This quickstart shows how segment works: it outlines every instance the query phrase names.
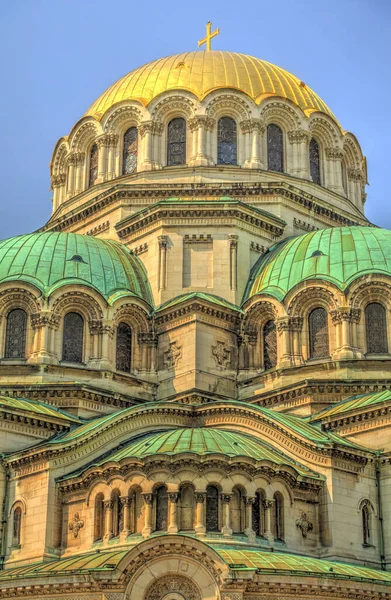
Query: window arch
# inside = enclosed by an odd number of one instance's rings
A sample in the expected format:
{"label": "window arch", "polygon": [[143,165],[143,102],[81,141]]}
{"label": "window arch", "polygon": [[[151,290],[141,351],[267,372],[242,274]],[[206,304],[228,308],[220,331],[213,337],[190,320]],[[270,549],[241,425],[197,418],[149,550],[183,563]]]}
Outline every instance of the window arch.
{"label": "window arch", "polygon": [[367,305],[365,309],[366,337],[367,353],[381,354],[388,353],[387,328],[387,324],[386,311],[383,305],[376,302],[374,302]]}
{"label": "window arch", "polygon": [[138,132],[137,127],[130,127],[125,133],[123,137],[123,155],[122,174],[125,175],[133,173],[137,170],[138,140]]}
{"label": "window arch", "polygon": [[131,369],[132,336],[132,331],[130,326],[126,323],[120,322],[117,327],[116,342],[116,370],[130,373]]}
{"label": "window arch", "polygon": [[368,500],[363,505],[361,510],[362,524],[362,537],[364,545],[370,545],[372,542],[371,533],[371,512]]}
{"label": "window arch", "polygon": [[218,164],[235,165],[237,164],[237,126],[235,120],[230,117],[221,117],[218,122]]}
{"label": "window arch", "polygon": [[95,498],[94,507],[94,541],[102,540],[104,535],[104,498],[103,493],[98,493]]}
{"label": "window arch", "polygon": [[318,307],[311,311],[308,318],[309,334],[310,358],[312,359],[325,358],[329,356],[329,345],[328,322],[327,312],[324,308]]}
{"label": "window arch", "polygon": [[22,508],[18,505],[13,512],[13,517],[12,540],[12,546],[20,546],[21,536],[22,513]]}
{"label": "window arch", "polygon": [[206,530],[211,532],[215,532],[219,531],[219,492],[216,486],[212,485],[208,485],[206,491]]}
{"label": "window arch", "polygon": [[168,526],[168,495],[166,486],[163,485],[157,488],[156,493],[156,531],[166,531]]}
{"label": "window arch", "polygon": [[194,529],[194,487],[190,484],[186,484],[181,487],[180,492],[180,530],[185,531]]}
{"label": "window arch", "polygon": [[97,144],[93,144],[93,145],[90,151],[89,168],[89,187],[93,185],[94,185],[98,175],[98,157],[99,153]]}
{"label": "window arch", "polygon": [[79,313],[71,312],[64,316],[64,318],[62,360],[64,361],[76,363],[82,363],[83,353],[83,342],[84,322],[83,318]]}
{"label": "window arch", "polygon": [[261,490],[257,491],[252,507],[252,527],[254,531],[257,536],[264,536],[265,530],[265,514],[264,509],[265,491]]}
{"label": "window arch", "polygon": [[25,357],[26,336],[27,326],[27,313],[22,309],[14,309],[9,312],[6,321],[6,336],[4,357],[12,359],[24,359]]}
{"label": "window arch", "polygon": [[321,183],[320,160],[320,154],[319,145],[317,141],[313,138],[311,138],[309,146],[309,152],[310,174],[313,182],[320,185]]}
{"label": "window arch", "polygon": [[277,365],[277,335],[275,322],[273,320],[269,320],[264,326],[262,331],[263,343],[263,357],[264,369],[267,370],[273,368]]}
{"label": "window arch", "polygon": [[275,539],[280,540],[284,540],[284,507],[283,496],[279,491],[274,494],[273,519],[274,531],[274,535]]}
{"label": "window arch", "polygon": [[186,164],[186,123],[185,119],[179,117],[171,120],[168,125],[167,136],[167,165],[172,166]]}
{"label": "window arch", "polygon": [[267,126],[267,149],[268,165],[268,169],[273,171],[282,172],[284,171],[284,158],[283,137],[283,133],[281,129],[278,125],[272,123]]}

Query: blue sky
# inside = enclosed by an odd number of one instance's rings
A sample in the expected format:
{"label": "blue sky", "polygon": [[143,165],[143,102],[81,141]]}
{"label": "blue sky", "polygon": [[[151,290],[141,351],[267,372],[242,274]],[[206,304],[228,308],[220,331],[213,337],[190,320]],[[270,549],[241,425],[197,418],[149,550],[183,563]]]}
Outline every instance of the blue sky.
{"label": "blue sky", "polygon": [[138,2],[127,0],[3,0],[0,4],[1,95],[0,156],[1,195],[0,204],[0,239],[35,230],[50,217],[49,163],[54,145],[59,137],[67,133],[94,100],[112,83],[130,70],[159,57],[197,48],[197,40],[204,36],[206,21],[211,20],[222,32],[214,41],[214,48],[246,53],[270,61],[292,72],[316,91],[332,109],[344,128],[356,134],[368,159],[369,183],[366,213],[370,221],[391,229],[391,201],[386,190],[390,167],[391,34],[391,0],[280,0],[276,2],[198,1]]}

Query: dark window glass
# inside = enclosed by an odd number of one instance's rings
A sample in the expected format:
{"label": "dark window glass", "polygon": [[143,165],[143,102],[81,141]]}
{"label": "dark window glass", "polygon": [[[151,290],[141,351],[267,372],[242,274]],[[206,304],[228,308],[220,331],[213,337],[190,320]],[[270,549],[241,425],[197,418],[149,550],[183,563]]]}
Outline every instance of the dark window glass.
{"label": "dark window glass", "polygon": [[364,506],[362,509],[362,519],[363,539],[363,543],[366,544],[370,544],[371,542],[370,518],[370,512],[368,506]]}
{"label": "dark window glass", "polygon": [[309,316],[309,331],[310,353],[310,358],[324,358],[329,356],[329,347],[328,324],[327,314],[325,309],[319,307],[312,311]]}
{"label": "dark window glass", "polygon": [[13,514],[13,528],[12,545],[15,546],[19,546],[20,544],[21,527],[22,511],[20,507],[16,507]]}
{"label": "dark window glass", "polygon": [[310,173],[313,182],[317,184],[321,184],[320,163],[320,155],[319,146],[316,140],[313,137],[310,142],[309,149]]}
{"label": "dark window glass", "polygon": [[101,540],[103,539],[104,531],[104,503],[103,494],[97,494],[95,499],[94,516],[94,541]]}
{"label": "dark window glass", "polygon": [[170,166],[186,164],[186,121],[182,118],[176,118],[171,120],[168,126],[167,153],[167,164]]}
{"label": "dark window glass", "polygon": [[254,502],[252,506],[252,527],[257,536],[263,536],[265,531],[264,512],[263,502],[264,498],[264,492],[257,492],[255,498]]}
{"label": "dark window glass", "polygon": [[180,493],[180,529],[185,531],[194,529],[194,488],[190,485],[187,484],[182,487]]}
{"label": "dark window glass", "polygon": [[219,531],[219,494],[218,490],[215,486],[209,485],[206,490],[206,530],[211,532],[215,532]]}
{"label": "dark window glass", "polygon": [[5,358],[21,359],[25,358],[26,333],[27,325],[27,315],[23,309],[14,309],[7,315],[6,329]]}
{"label": "dark window glass", "polygon": [[234,165],[237,164],[237,128],[235,120],[229,117],[221,117],[218,122],[218,164],[230,164]]}
{"label": "dark window glass", "polygon": [[267,127],[267,147],[268,165],[268,169],[279,172],[284,172],[284,160],[283,139],[283,135],[282,131],[280,127],[274,124],[269,124]]}
{"label": "dark window glass", "polygon": [[274,516],[273,514],[274,520],[274,537],[279,540],[283,540],[284,536],[284,524],[283,501],[283,496],[278,492],[274,494]]}
{"label": "dark window glass", "polygon": [[367,349],[367,353],[372,353],[381,354],[388,353],[387,331],[386,312],[383,306],[378,303],[371,303],[366,306],[365,311],[366,333]]}
{"label": "dark window glass", "polygon": [[166,531],[168,526],[168,497],[167,490],[165,486],[160,486],[156,492],[156,531]]}
{"label": "dark window glass", "polygon": [[276,366],[277,362],[277,336],[275,323],[272,319],[264,325],[263,330],[263,346],[264,368],[265,370],[270,369]]}
{"label": "dark window glass", "polygon": [[123,139],[123,164],[122,171],[123,175],[130,174],[136,171],[137,166],[138,144],[138,131],[136,127],[130,127],[125,133]]}
{"label": "dark window glass", "polygon": [[116,368],[117,370],[129,373],[131,370],[131,361],[132,339],[132,331],[129,325],[125,323],[121,322],[117,327],[116,344]]}
{"label": "dark window glass", "polygon": [[113,536],[116,537],[118,536],[122,529],[123,524],[122,519],[123,513],[122,508],[122,504],[120,498],[119,491],[115,490],[112,494],[111,498],[113,502]]}
{"label": "dark window glass", "polygon": [[83,349],[83,336],[84,322],[82,317],[78,313],[70,312],[65,316],[64,321],[63,343],[62,358],[63,361],[78,363],[82,363]]}
{"label": "dark window glass", "polygon": [[97,145],[95,144],[94,144],[91,149],[90,153],[89,170],[89,186],[92,186],[95,182],[97,178],[98,174],[98,154],[99,154]]}

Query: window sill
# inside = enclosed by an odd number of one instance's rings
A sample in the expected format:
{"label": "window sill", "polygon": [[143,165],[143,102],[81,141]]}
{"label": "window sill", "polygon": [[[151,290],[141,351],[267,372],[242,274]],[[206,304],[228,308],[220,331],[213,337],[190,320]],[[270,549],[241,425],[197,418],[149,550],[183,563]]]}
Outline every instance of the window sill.
{"label": "window sill", "polygon": [[390,360],[391,358],[391,354],[389,353],[366,353],[364,355],[366,359],[375,360]]}
{"label": "window sill", "polygon": [[27,363],[27,359],[25,357],[24,359],[20,358],[1,358],[0,363],[0,364],[15,365],[24,365]]}
{"label": "window sill", "polygon": [[86,363],[80,363],[65,361],[59,361],[60,366],[70,367],[77,368],[84,368],[87,366]]}
{"label": "window sill", "polygon": [[11,551],[18,550],[22,549],[21,548],[21,544],[12,544],[11,547]]}
{"label": "window sill", "polygon": [[364,548],[371,548],[375,549],[376,547],[375,545],[366,543],[363,543],[362,546]]}

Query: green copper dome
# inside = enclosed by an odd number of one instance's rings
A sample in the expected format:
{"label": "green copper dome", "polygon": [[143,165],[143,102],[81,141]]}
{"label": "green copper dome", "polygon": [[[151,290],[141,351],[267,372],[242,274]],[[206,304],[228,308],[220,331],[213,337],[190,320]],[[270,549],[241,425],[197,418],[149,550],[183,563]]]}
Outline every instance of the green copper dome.
{"label": "green copper dome", "polygon": [[0,283],[8,281],[22,281],[34,285],[46,297],[59,287],[70,284],[85,285],[97,291],[111,304],[118,297],[129,295],[138,296],[152,305],[152,298],[145,270],[140,260],[129,252],[126,247],[117,242],[71,233],[45,232],[19,236],[0,241]]}
{"label": "green copper dome", "polygon": [[391,276],[391,231],[370,227],[344,227],[319,230],[293,238],[289,238],[272,246],[266,254],[260,258],[254,266],[244,296],[244,301],[258,293],[268,294],[281,301],[296,285],[306,280],[325,280],[334,284],[343,291],[354,279],[366,274],[377,273]]}

